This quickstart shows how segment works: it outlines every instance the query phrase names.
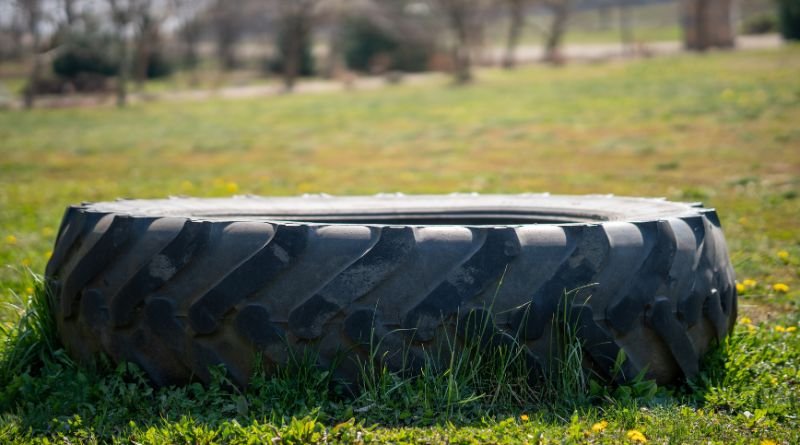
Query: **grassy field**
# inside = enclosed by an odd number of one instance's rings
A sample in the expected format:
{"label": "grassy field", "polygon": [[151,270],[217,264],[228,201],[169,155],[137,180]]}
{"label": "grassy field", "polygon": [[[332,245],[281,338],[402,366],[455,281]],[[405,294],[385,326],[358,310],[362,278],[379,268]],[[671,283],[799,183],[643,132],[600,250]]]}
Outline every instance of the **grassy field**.
{"label": "grassy field", "polygon": [[[392,441],[396,443],[557,442],[626,442],[800,443],[800,164],[800,46],[775,51],[689,55],[638,61],[480,72],[476,86],[455,89],[442,81],[372,91],[286,96],[242,100],[143,104],[124,109],[102,108],[0,112],[0,298],[0,325],[7,340],[0,364],[0,442],[262,443],[280,437],[272,443]],[[63,209],[71,203],[129,197],[161,197],[168,195],[223,196],[246,193],[277,195],[305,193],[366,194],[386,191],[417,193],[482,192],[614,193],[696,201],[718,208],[740,284],[740,322],[730,342],[715,353],[700,380],[678,388],[656,388],[648,381],[620,388],[564,391],[558,396],[493,403],[479,388],[463,387],[454,398],[435,389],[451,381],[431,376],[421,382],[381,382],[378,389],[398,388],[387,395],[375,390],[353,398],[329,389],[327,374],[300,366],[261,379],[244,393],[228,386],[222,374],[211,387],[151,389],[136,368],[88,369],[74,366],[50,338],[46,307],[17,322],[37,286],[35,274],[43,271]]]}
{"label": "grassy field", "polygon": [[[633,42],[644,43],[662,41],[676,41],[681,39],[678,8],[677,3],[657,3],[630,8],[628,13]],[[581,44],[612,43],[621,41],[619,8],[613,7],[603,11],[595,10],[577,10],[572,12],[564,39],[567,44]],[[544,13],[529,16],[527,25],[523,30],[521,39],[522,44],[535,45],[543,44],[552,18]],[[488,36],[490,41],[503,45],[506,40],[508,23],[504,17],[488,29]]]}

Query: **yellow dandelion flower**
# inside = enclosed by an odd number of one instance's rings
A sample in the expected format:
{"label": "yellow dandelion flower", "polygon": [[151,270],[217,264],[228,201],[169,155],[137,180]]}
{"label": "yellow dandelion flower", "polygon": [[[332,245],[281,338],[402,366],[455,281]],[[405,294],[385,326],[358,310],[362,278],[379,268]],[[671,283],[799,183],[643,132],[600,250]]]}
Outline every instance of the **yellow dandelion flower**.
{"label": "yellow dandelion flower", "polygon": [[740,324],[751,324],[752,322],[752,320],[748,317],[745,316],[740,318],[739,321]]}
{"label": "yellow dandelion flower", "polygon": [[744,284],[736,282],[736,290],[738,294],[740,294],[744,293],[746,288],[745,288]]}
{"label": "yellow dandelion flower", "polygon": [[226,191],[230,193],[234,193],[238,192],[239,188],[238,184],[237,184],[234,182],[228,182],[225,187],[226,187]]}
{"label": "yellow dandelion flower", "polygon": [[529,420],[529,416],[527,414],[524,414],[520,415],[520,420],[524,422],[530,421]]}
{"label": "yellow dandelion flower", "polygon": [[788,326],[785,331],[790,333],[793,332],[797,331],[797,327],[795,326]]}
{"label": "yellow dandelion flower", "polygon": [[14,245],[17,244],[18,239],[13,235],[7,235],[5,238],[5,242],[10,245]]}
{"label": "yellow dandelion flower", "polygon": [[775,440],[767,439],[765,439],[760,442],[760,445],[777,445],[777,442],[773,441]]}
{"label": "yellow dandelion flower", "polygon": [[24,258],[21,262],[22,265],[26,267],[30,266],[32,262],[31,261],[29,258]]}
{"label": "yellow dandelion flower", "polygon": [[28,287],[24,290],[27,292],[25,293],[29,295],[33,294],[34,290],[32,287]]}
{"label": "yellow dandelion flower", "polygon": [[647,443],[647,439],[643,433],[637,430],[629,430],[626,435],[629,440],[633,442],[640,443]]}
{"label": "yellow dandelion flower", "polygon": [[776,332],[780,332],[781,333],[786,332],[786,328],[781,325],[776,325],[774,329]]}
{"label": "yellow dandelion flower", "polygon": [[755,332],[757,329],[757,328],[755,325],[751,324],[748,325],[747,326],[748,332],[751,333]]}
{"label": "yellow dandelion flower", "polygon": [[303,182],[299,184],[298,183],[297,188],[300,193],[307,193],[311,192],[315,190],[315,188],[314,184],[306,182]]}
{"label": "yellow dandelion flower", "polygon": [[593,424],[591,428],[593,432],[600,432],[604,431],[607,427],[608,426],[608,422],[604,420]]}
{"label": "yellow dandelion flower", "polygon": [[779,293],[785,293],[789,291],[789,286],[783,283],[777,283],[772,286],[773,290]]}
{"label": "yellow dandelion flower", "polygon": [[777,385],[778,381],[777,378],[773,377],[770,380],[770,381],[773,386],[776,385]]}
{"label": "yellow dandelion flower", "polygon": [[786,261],[789,259],[790,255],[788,251],[784,250],[781,250],[777,252],[777,255],[781,260]]}
{"label": "yellow dandelion flower", "polygon": [[756,287],[758,283],[755,280],[751,279],[745,279],[742,284],[747,288],[752,288]]}
{"label": "yellow dandelion flower", "polygon": [[53,253],[52,250],[47,250],[49,251],[44,252],[44,256],[46,259],[50,259],[51,258]]}

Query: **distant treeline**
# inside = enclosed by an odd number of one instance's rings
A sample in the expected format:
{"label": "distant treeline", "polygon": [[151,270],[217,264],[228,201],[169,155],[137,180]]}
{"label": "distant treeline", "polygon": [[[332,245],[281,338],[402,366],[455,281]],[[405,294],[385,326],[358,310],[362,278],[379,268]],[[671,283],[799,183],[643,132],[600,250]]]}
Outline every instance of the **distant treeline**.
{"label": "distant treeline", "polygon": [[[608,19],[611,10],[618,19],[606,21],[618,27],[623,48],[635,45],[631,10],[661,4],[674,4],[675,26],[682,26],[686,49],[696,50],[733,46],[738,24],[733,23],[736,0],[238,0],[13,0],[0,3],[0,60],[19,60],[30,70],[24,92],[26,105],[32,106],[36,95],[46,93],[115,91],[120,105],[125,104],[129,81],[140,87],[147,79],[168,75],[174,71],[257,69],[281,79],[287,91],[291,91],[298,77],[314,75],[335,79],[352,73],[387,74],[394,79],[401,72],[436,70],[451,72],[457,84],[471,81],[473,64],[486,59],[486,52],[502,47],[501,65],[512,69],[516,64],[516,51],[527,29],[539,36],[544,62],[559,64],[565,60],[561,49],[574,12],[598,10]],[[774,0],[752,0],[746,4],[767,4],[772,13],[752,22],[752,28],[764,33],[776,28],[780,16],[785,36],[791,38],[799,0],[779,0],[781,14],[776,13]]]}

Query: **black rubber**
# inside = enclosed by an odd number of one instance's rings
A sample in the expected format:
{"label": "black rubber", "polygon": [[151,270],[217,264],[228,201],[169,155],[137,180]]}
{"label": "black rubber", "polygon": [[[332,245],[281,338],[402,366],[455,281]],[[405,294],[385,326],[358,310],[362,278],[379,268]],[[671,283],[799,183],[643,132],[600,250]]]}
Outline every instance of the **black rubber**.
{"label": "black rubber", "polygon": [[697,375],[701,356],[732,329],[737,312],[734,276],[716,213],[699,205],[651,199],[606,196],[492,195],[438,196],[379,195],[372,197],[332,197],[321,195],[292,198],[239,197],[224,199],[125,200],[72,206],[66,211],[46,274],[54,292],[58,331],[66,349],[82,362],[104,352],[113,360],[138,363],[158,385],[209,379],[208,366],[224,364],[235,382],[245,385],[259,358],[266,365],[285,363],[291,355],[313,348],[322,367],[338,363],[337,373],[350,381],[358,377],[355,357],[366,361],[371,351],[394,369],[417,366],[445,340],[469,335],[467,314],[478,314],[499,341],[519,340],[525,346],[531,366],[549,368],[555,316],[561,310],[565,292],[574,290],[567,312],[584,346],[586,367],[609,379],[620,349],[628,356],[620,380],[631,378],[644,369],[661,384]]}

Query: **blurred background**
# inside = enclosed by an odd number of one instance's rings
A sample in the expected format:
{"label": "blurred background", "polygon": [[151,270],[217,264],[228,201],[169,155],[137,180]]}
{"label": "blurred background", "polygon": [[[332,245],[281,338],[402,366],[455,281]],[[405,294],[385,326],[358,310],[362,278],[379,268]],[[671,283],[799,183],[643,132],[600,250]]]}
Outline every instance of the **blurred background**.
{"label": "blurred background", "polygon": [[[648,57],[685,50],[702,51],[714,48],[768,48],[780,45],[779,32],[787,39],[798,39],[798,2],[794,0],[211,0],[1,0],[0,5],[0,105],[7,107],[32,106],[38,96],[44,106],[99,103],[114,98],[119,104],[162,97],[197,96],[197,92],[223,89],[222,95],[241,97],[294,89],[299,79],[329,80],[351,89],[361,82],[373,87],[377,76],[390,83],[419,78],[419,73],[447,72],[459,83],[471,81],[475,67],[508,67],[539,62],[562,64],[571,61],[598,61],[621,57]],[[328,81],[304,86],[310,90],[334,87]]]}
{"label": "blurred background", "polygon": [[[6,305],[31,295],[32,274],[44,271],[64,209],[70,204],[130,197],[266,195],[481,192],[616,193],[704,203],[719,210],[738,276],[759,283],[742,298],[743,313],[754,319],[797,309],[800,267],[800,47],[800,0],[37,0],[0,0],[0,304],[0,326],[15,320],[24,304]],[[784,294],[769,287],[778,281],[793,290]]]}

